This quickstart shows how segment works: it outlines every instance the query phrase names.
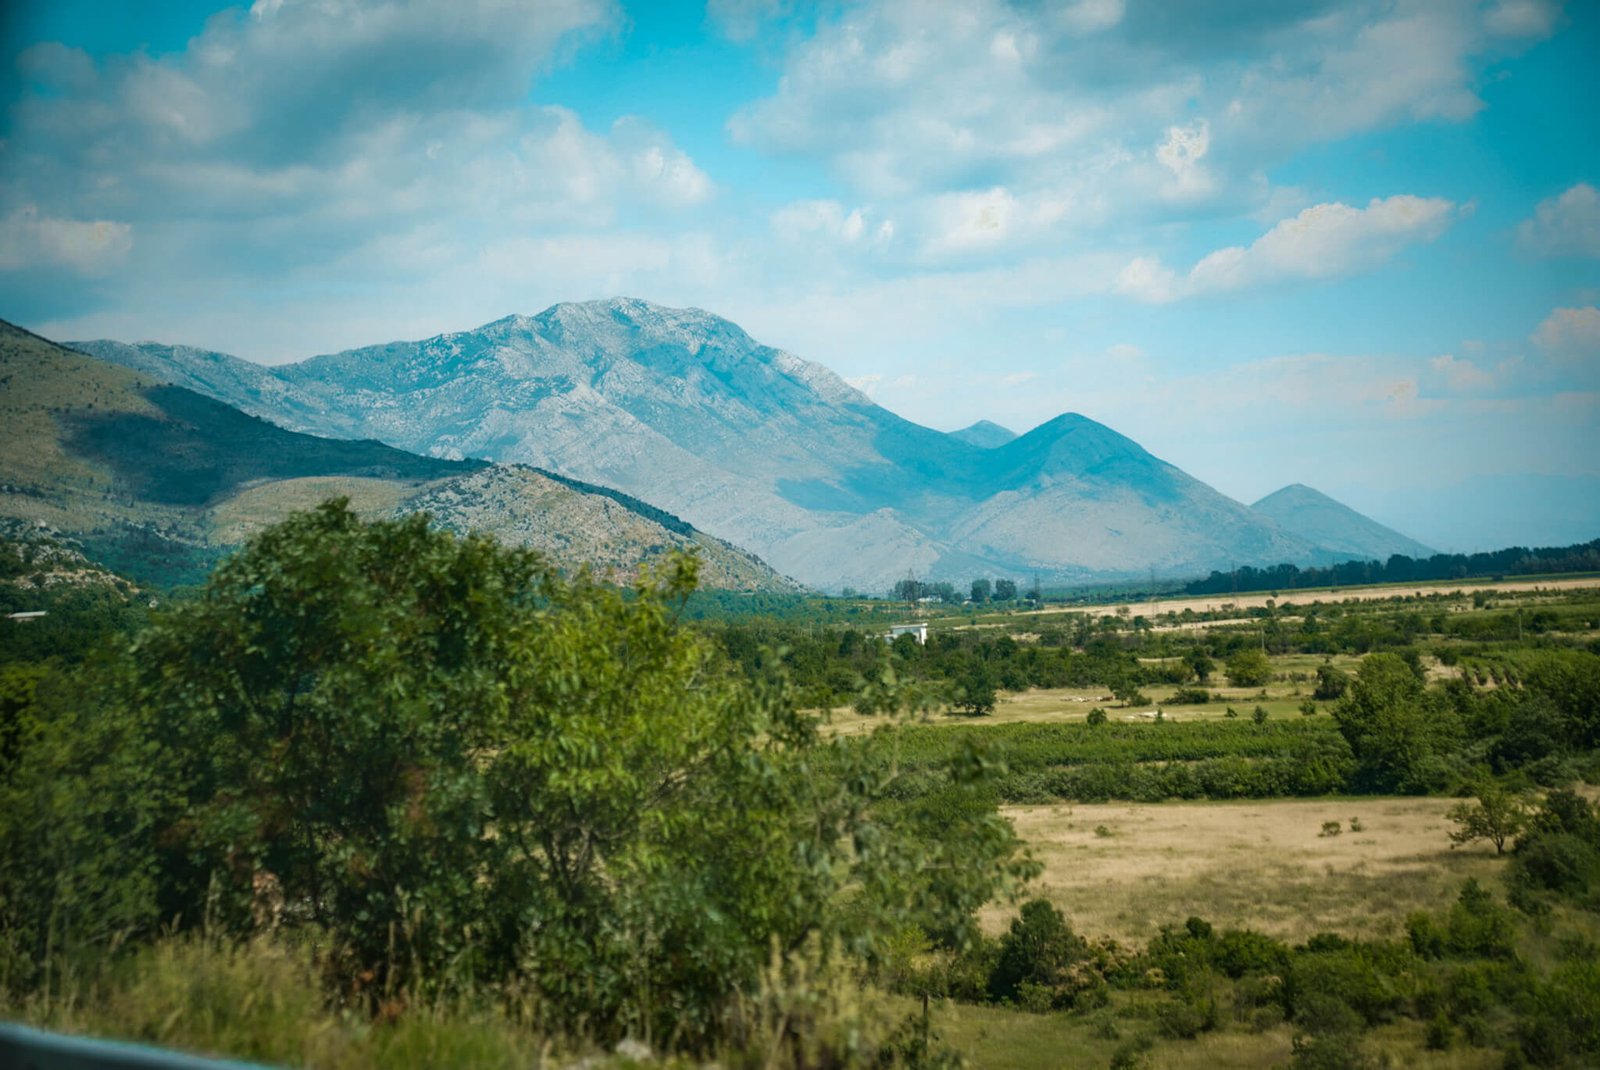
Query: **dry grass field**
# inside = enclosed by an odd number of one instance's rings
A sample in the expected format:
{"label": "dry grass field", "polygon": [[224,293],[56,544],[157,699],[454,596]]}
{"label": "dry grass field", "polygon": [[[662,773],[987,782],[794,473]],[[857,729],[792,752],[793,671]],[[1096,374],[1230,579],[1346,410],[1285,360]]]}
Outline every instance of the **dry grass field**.
{"label": "dry grass field", "polygon": [[1200,596],[1077,608],[1070,610],[1049,607],[1018,615],[1033,616],[1077,612],[1095,616],[1117,615],[1125,610],[1152,619],[1169,613],[1180,614],[1186,609],[1196,613],[1220,612],[1230,607],[1242,610],[1267,607],[1269,601],[1281,608],[1318,602],[1325,603],[1379,601],[1411,597],[1424,597],[1456,591],[1490,590],[1503,592],[1560,591],[1600,587],[1600,578],[1586,576],[1569,578],[1545,578],[1526,580],[1486,579],[1443,581],[1410,585],[1382,585],[1363,587],[1320,588],[1217,596]]}
{"label": "dry grass field", "polygon": [[387,516],[422,485],[384,479],[340,476],[319,476],[267,481],[244,489],[212,508],[210,515],[213,538],[227,545],[245,541],[266,527],[278,522],[290,511],[313,509],[331,497],[348,497],[354,510],[365,518]]}
{"label": "dry grass field", "polygon": [[[1219,927],[1247,927],[1289,940],[1301,940],[1323,930],[1350,936],[1391,937],[1402,931],[1407,912],[1441,907],[1467,877],[1492,878],[1502,865],[1487,844],[1451,850],[1445,814],[1453,800],[1434,798],[1338,798],[1334,799],[1144,804],[1059,805],[1006,808],[1019,834],[1045,869],[1034,890],[1060,907],[1081,935],[1144,942],[1165,925],[1199,914]],[[992,906],[983,920],[998,932],[1010,917],[1010,910]],[[1339,835],[1322,835],[1325,822],[1339,822]]]}

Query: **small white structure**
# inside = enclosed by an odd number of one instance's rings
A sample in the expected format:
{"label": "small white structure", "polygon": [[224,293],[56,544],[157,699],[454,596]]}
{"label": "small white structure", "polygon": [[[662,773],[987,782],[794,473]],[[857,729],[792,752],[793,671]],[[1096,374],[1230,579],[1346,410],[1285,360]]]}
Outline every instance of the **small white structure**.
{"label": "small white structure", "polygon": [[884,640],[891,643],[901,635],[914,635],[919,645],[926,645],[928,624],[925,622],[911,624],[891,625],[889,632],[883,636]]}
{"label": "small white structure", "polygon": [[22,621],[35,620],[47,616],[47,611],[26,611],[22,612],[13,612],[6,615],[8,620]]}

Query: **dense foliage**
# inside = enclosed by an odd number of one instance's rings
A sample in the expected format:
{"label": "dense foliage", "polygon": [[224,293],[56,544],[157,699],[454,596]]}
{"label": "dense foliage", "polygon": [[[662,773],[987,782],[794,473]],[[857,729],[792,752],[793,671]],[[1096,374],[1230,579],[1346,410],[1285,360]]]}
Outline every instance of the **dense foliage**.
{"label": "dense foliage", "polygon": [[1589,542],[1562,547],[1535,548],[1511,547],[1496,551],[1467,554],[1439,554],[1420,560],[1396,553],[1383,562],[1372,560],[1352,560],[1329,566],[1301,568],[1288,563],[1262,569],[1247,565],[1228,572],[1213,571],[1206,579],[1194,581],[1183,588],[1186,594],[1220,594],[1312,588],[1526,575],[1600,572],[1600,538]]}
{"label": "dense foliage", "polygon": [[242,934],[301,929],[324,935],[333,967],[357,992],[498,987],[534,993],[535,1020],[551,1031],[615,1037],[633,1031],[693,1047],[727,1035],[737,994],[753,991],[768,960],[811,945],[842,948],[871,961],[885,936],[911,924],[965,940],[975,908],[1028,870],[1008,826],[975,793],[986,775],[981,760],[958,754],[938,808],[894,803],[896,772],[857,750],[827,743],[793,706],[779,677],[749,682],[719,670],[714,650],[675,622],[675,607],[694,585],[692,558],[627,596],[582,577],[563,579],[532,554],[430,530],[423,518],[367,524],[338,502],[271,528],[217,571],[200,599],[159,616],[128,651],[74,677],[8,683],[28,732],[9,737],[0,804],[0,948],[9,984],[28,984],[53,954],[99,955],[172,926]]}

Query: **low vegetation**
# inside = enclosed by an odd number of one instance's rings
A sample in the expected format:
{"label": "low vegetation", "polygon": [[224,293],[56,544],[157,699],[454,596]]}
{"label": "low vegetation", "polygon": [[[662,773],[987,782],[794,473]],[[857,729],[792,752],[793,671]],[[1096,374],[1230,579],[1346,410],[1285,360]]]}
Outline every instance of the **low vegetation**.
{"label": "low vegetation", "polygon": [[707,612],[689,557],[626,590],[558,572],[536,554],[430,528],[423,518],[368,523],[335,502],[265,530],[193,592],[142,590],[120,580],[43,584],[33,575],[94,571],[73,546],[14,531],[0,548],[0,598],[47,617],[5,623],[0,669],[0,1013],[46,1025],[303,1066],[526,1065],[599,1054],[619,1064],[659,1057],[732,1066],[1060,1066],[1274,1066],[1583,1066],[1600,1060],[1600,821],[1585,782],[1600,773],[1600,600],[1593,591],[1491,592],[1164,613],[971,614],[936,617],[928,643],[882,640],[871,611],[835,600],[826,614]]}

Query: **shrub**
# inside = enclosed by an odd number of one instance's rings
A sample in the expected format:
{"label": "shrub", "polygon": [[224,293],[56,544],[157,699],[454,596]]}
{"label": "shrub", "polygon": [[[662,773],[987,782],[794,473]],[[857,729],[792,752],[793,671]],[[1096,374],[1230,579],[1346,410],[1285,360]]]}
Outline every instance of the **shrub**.
{"label": "shrub", "polygon": [[989,981],[989,995],[997,1001],[1010,1000],[1021,1004],[1025,995],[1032,1003],[1043,999],[1047,1006],[1070,1004],[1074,987],[1068,971],[1087,956],[1087,944],[1074,933],[1061,912],[1046,900],[1034,899],[1025,904],[1000,940],[997,960]]}
{"label": "shrub", "polygon": [[1238,687],[1260,687],[1270,682],[1272,674],[1271,664],[1266,654],[1258,649],[1248,648],[1235,654],[1226,661],[1225,673],[1231,685]]}
{"label": "shrub", "polygon": [[1322,701],[1332,701],[1341,698],[1349,686],[1349,678],[1348,674],[1330,664],[1325,664],[1318,667],[1316,675],[1317,682],[1313,694],[1314,699]]}

